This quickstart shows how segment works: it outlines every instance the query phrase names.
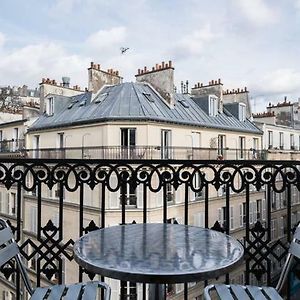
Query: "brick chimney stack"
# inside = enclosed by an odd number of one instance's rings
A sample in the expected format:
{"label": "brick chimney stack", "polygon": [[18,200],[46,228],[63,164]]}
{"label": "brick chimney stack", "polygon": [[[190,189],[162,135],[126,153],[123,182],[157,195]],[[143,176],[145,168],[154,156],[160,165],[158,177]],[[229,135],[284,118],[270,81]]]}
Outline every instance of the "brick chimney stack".
{"label": "brick chimney stack", "polygon": [[101,64],[96,64],[92,61],[91,64],[89,68],[88,69],[88,90],[94,92],[92,93],[97,93],[105,84],[114,85],[122,83],[123,78],[119,75],[119,71],[111,69],[107,69],[107,71],[101,70],[100,65]]}
{"label": "brick chimney stack", "polygon": [[172,65],[172,60],[167,63],[163,62],[161,64],[157,64],[149,70],[148,70],[146,66],[142,69],[138,69],[138,71],[135,76],[137,82],[146,82],[153,86],[160,95],[172,106],[174,105],[174,68]]}
{"label": "brick chimney stack", "polygon": [[204,96],[213,95],[217,96],[219,98],[219,102],[218,109],[221,113],[223,110],[223,85],[220,78],[217,80],[212,80],[207,83],[209,84],[204,84],[199,82],[191,89],[191,93],[192,97],[196,97],[195,98]]}

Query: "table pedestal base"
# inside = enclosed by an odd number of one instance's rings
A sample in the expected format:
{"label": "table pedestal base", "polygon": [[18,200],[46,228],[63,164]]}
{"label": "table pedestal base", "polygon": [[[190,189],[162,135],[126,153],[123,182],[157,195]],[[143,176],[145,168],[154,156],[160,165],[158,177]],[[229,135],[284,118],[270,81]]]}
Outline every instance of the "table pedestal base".
{"label": "table pedestal base", "polygon": [[161,300],[165,299],[165,285],[163,284],[149,284],[149,300]]}

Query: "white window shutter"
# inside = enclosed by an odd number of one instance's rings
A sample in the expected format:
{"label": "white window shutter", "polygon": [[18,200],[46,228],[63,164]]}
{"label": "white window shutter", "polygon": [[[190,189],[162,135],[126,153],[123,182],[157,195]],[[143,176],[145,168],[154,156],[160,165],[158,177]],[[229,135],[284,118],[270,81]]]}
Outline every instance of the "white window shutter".
{"label": "white window shutter", "polygon": [[31,214],[30,223],[31,221],[30,226],[30,231],[36,233],[37,231],[37,207],[31,207]]}
{"label": "white window shutter", "polygon": [[243,204],[240,204],[239,206],[240,220],[240,227],[243,227]]}
{"label": "white window shutter", "polygon": [[218,196],[223,196],[223,186],[221,185],[218,190]]}
{"label": "white window shutter", "polygon": [[266,201],[264,198],[262,201],[262,219],[265,220],[266,220]]}
{"label": "white window shutter", "polygon": [[200,212],[199,215],[199,225],[200,227],[204,227],[205,219],[205,213],[204,212]]}
{"label": "white window shutter", "polygon": [[234,229],[234,208],[232,205],[230,208],[230,229]]}
{"label": "white window shutter", "polygon": [[249,218],[250,220],[249,221],[251,225],[253,222],[253,202],[249,202]]}
{"label": "white window shutter", "polygon": [[257,203],[255,202],[253,202],[253,222],[256,223],[257,221]]}
{"label": "white window shutter", "polygon": [[[145,185],[142,184],[138,185],[136,189],[137,189],[136,193],[137,197],[137,208],[143,208],[144,196],[143,194],[144,186]],[[147,194],[147,191],[146,192]]]}
{"label": "white window shutter", "polygon": [[[109,194],[108,196],[110,200],[110,207],[108,208],[119,208],[120,204],[120,192],[109,192]],[[117,183],[117,179],[116,176],[112,175],[110,176],[110,180],[109,184],[113,187],[116,187]]]}
{"label": "white window shutter", "polygon": [[221,224],[222,226],[223,220],[222,210],[220,207],[218,210],[218,220]]}

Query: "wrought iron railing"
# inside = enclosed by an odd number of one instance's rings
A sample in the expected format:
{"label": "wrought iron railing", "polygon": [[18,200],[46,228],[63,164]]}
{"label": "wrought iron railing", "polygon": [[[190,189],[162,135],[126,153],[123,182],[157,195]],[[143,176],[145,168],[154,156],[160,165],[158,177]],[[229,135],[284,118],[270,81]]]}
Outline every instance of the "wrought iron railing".
{"label": "wrought iron railing", "polygon": [[[61,283],[67,278],[75,280],[74,273],[78,275],[77,280],[83,280],[86,276],[93,277],[75,264],[71,250],[75,240],[87,232],[114,224],[128,224],[134,222],[173,222],[213,228],[235,236],[242,242],[245,248],[245,265],[237,274],[228,274],[220,280],[229,282],[244,274],[240,279],[244,283],[260,282],[271,285],[286,255],[293,228],[300,219],[300,161],[232,160],[132,160],[20,159],[2,159],[0,164],[1,216],[10,221],[33,280],[36,284],[56,282]],[[19,275],[15,273],[14,265],[6,265],[1,271],[17,291],[23,291]],[[200,296],[204,282],[191,287],[186,284],[178,299],[189,299],[192,290]],[[146,286],[142,285],[137,288],[135,300],[146,299]],[[126,283],[121,282],[119,292],[122,299],[126,299]],[[135,206],[128,205],[129,200],[137,201]],[[17,292],[16,299],[22,299],[22,293]],[[49,213],[55,208],[56,215]],[[176,297],[172,291],[170,297]],[[4,194],[9,193],[8,199]],[[274,201],[279,205],[273,206]]]}
{"label": "wrought iron railing", "polygon": [[3,154],[5,154],[13,152],[19,152],[24,151],[25,145],[25,140],[23,139],[14,139],[10,140],[4,140],[0,141],[0,155]]}
{"label": "wrought iron railing", "polygon": [[201,147],[180,147],[172,146],[168,147],[154,146],[96,146],[94,147],[76,147],[56,148],[28,149],[24,150],[23,155],[29,158],[54,159],[123,159],[137,160],[154,159],[190,159],[194,160],[198,159],[205,160],[245,160],[258,160],[267,159],[268,151],[264,150],[226,148],[222,149]]}

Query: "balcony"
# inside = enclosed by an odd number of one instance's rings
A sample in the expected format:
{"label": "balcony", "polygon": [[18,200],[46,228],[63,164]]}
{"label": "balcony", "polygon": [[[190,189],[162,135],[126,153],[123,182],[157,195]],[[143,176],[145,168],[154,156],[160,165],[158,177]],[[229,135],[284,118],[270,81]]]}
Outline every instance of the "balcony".
{"label": "balcony", "polygon": [[[300,221],[300,196],[299,191],[300,165],[298,161],[228,160],[207,160],[174,159],[170,160],[129,158],[120,160],[96,159],[71,159],[69,155],[83,152],[66,152],[63,159],[54,159],[52,151],[46,153],[53,159],[3,158],[0,165],[1,216],[10,222],[29,270],[31,280],[37,285],[82,281],[96,276],[78,267],[73,258],[72,245],[83,234],[101,227],[123,224],[154,222],[172,222],[212,228],[233,235],[242,242],[245,248],[244,264],[237,270],[218,279],[220,281],[253,284],[272,284],[276,281],[286,254],[294,226]],[[106,279],[113,289],[113,299],[145,299],[147,286],[142,284],[122,283]],[[8,265],[3,268],[0,278],[0,289],[5,292],[12,293],[17,290],[16,299],[28,299],[12,265]],[[199,282],[186,285],[166,286],[168,293],[167,299],[193,299],[200,297],[203,287],[207,282]],[[296,292],[291,281],[284,290],[287,294]],[[292,276],[296,278],[298,273],[296,268]],[[92,154],[96,156],[99,152],[98,147]],[[155,149],[150,147],[148,154]],[[202,151],[203,155],[210,155]]]}
{"label": "balcony", "polygon": [[128,147],[118,146],[99,146],[95,147],[70,147],[57,149],[53,148],[31,149],[23,149],[23,155],[28,158],[56,159],[60,159],[64,158],[69,159],[128,159],[132,160],[153,159],[176,159],[199,160],[197,159],[206,160],[241,160],[245,159],[254,160],[261,160],[266,158],[268,152],[264,150],[226,148],[222,149],[214,148],[177,147],[173,146],[172,147],[150,146],[132,146]]}
{"label": "balcony", "polygon": [[0,156],[8,155],[21,156],[25,147],[25,140],[23,139],[13,139],[11,140],[4,140],[0,142]]}

